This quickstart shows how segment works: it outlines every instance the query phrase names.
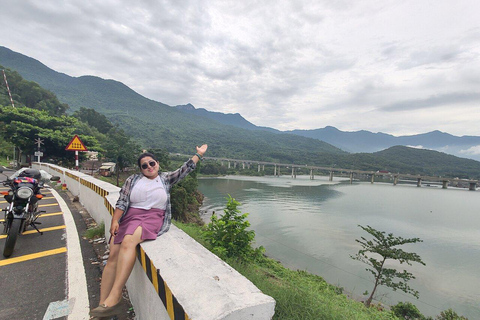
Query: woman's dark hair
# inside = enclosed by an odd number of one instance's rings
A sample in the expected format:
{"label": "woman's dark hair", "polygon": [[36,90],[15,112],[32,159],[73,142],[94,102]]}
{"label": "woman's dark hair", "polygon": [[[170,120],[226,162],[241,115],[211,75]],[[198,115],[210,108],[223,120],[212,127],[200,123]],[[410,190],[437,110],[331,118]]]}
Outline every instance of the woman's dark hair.
{"label": "woman's dark hair", "polygon": [[142,153],[139,157],[137,161],[139,168],[141,165],[141,159],[145,158],[146,157],[150,157],[157,162],[158,162],[158,160],[155,155],[149,152],[144,152],[146,153]]}

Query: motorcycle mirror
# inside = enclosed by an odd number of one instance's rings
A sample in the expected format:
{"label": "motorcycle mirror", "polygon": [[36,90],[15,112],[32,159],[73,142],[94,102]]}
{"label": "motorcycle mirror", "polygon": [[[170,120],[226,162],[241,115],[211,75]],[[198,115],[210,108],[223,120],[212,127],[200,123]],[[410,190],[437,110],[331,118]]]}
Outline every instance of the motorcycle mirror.
{"label": "motorcycle mirror", "polygon": [[52,181],[59,181],[60,179],[60,177],[58,176],[53,176],[49,179]]}

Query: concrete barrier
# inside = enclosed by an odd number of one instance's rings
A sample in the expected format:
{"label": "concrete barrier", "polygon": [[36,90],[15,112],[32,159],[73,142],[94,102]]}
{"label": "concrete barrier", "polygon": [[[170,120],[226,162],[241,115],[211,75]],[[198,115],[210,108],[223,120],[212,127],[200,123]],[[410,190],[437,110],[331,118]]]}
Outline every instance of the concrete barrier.
{"label": "concrete barrier", "polygon": [[[227,264],[198,243],[181,230],[172,225],[170,231],[153,241],[146,241],[137,247],[137,260],[127,284],[127,288],[138,319],[183,320],[243,320],[250,319],[254,320],[272,319],[274,312],[275,303],[274,299],[264,294],[252,283]],[[106,233],[109,231],[111,218],[120,188],[76,171],[66,169],[52,164],[34,163],[32,167],[45,170],[51,174],[61,176],[61,181],[88,211],[97,223],[104,222]]]}

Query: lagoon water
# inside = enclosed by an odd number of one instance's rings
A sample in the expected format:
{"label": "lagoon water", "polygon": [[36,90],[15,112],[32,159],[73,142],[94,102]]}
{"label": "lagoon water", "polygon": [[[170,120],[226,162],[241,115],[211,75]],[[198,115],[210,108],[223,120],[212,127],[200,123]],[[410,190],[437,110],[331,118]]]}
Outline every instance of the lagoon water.
{"label": "lagoon water", "polygon": [[449,308],[471,319],[480,319],[480,191],[450,188],[445,190],[435,186],[419,188],[415,185],[380,183],[357,182],[352,185],[337,179],[330,183],[327,177],[317,177],[311,181],[308,176],[298,176],[294,180],[290,176],[272,177],[252,177],[230,176],[199,179],[199,190],[206,196],[202,209],[205,213],[204,219],[208,220],[213,211],[222,214],[228,193],[241,203],[240,210],[249,214],[248,219],[256,233],[256,244],[264,246],[268,256],[280,261],[289,268],[305,270],[322,276],[327,282],[339,286],[356,297],[361,297],[365,291],[373,289],[373,281],[370,273],[365,270],[366,265],[349,257],[358,253],[360,246],[355,240],[363,236],[370,240],[371,236],[357,226],[369,225],[378,230],[405,238],[419,237],[423,242],[403,246],[404,250],[418,253],[427,266],[415,263],[411,266],[400,265],[417,277],[408,283],[414,289],[420,292],[419,300],[410,295],[384,287],[378,288],[376,300],[391,305],[401,301],[414,303],[425,316],[434,316]]}

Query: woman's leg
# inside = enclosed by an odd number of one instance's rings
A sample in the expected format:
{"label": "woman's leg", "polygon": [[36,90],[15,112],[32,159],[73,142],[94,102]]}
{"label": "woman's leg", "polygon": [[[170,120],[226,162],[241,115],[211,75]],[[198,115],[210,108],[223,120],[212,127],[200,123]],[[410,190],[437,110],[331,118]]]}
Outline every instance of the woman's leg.
{"label": "woman's leg", "polygon": [[142,228],[140,225],[135,231],[133,235],[125,235],[119,249],[116,267],[116,271],[113,284],[111,288],[110,292],[106,298],[103,303],[109,307],[116,305],[120,300],[122,295],[122,291],[125,284],[127,280],[130,275],[134,265],[136,257],[136,246],[143,241],[141,238],[142,232]]}
{"label": "woman's leg", "polygon": [[103,304],[110,293],[115,279],[117,264],[118,254],[120,250],[120,244],[114,244],[114,237],[112,237],[110,244],[110,251],[108,260],[106,265],[103,271],[102,276],[100,294],[100,304]]}

